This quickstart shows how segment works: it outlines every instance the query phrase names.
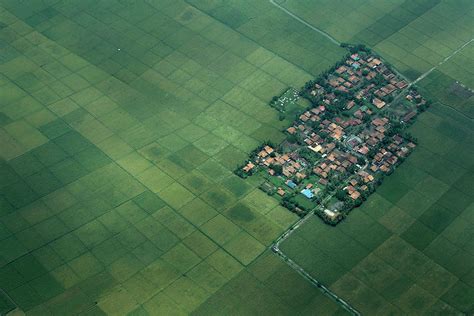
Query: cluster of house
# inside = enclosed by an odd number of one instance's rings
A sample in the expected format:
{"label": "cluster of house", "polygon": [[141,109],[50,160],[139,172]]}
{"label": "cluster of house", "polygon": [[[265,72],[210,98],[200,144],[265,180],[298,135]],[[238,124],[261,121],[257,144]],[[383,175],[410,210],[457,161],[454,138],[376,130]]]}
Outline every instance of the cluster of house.
{"label": "cluster of house", "polygon": [[[328,85],[334,89],[342,92],[347,93],[352,89],[356,88],[355,95],[355,99],[359,100],[370,97],[371,102],[376,108],[380,109],[384,108],[391,96],[396,92],[406,88],[408,85],[406,81],[400,78],[392,71],[379,59],[373,56],[365,57],[356,53],[345,60],[345,64],[337,68],[333,73],[328,76]],[[324,93],[321,89],[321,85],[315,85],[311,92],[313,96]],[[349,110],[355,105],[354,101],[350,100],[345,107]],[[380,75],[380,82],[374,82],[371,80]],[[329,101],[334,100],[334,95],[328,94],[327,96]]]}
{"label": "cluster of house", "polygon": [[[310,200],[330,184],[332,188],[343,189],[353,201],[360,199],[363,192],[369,190],[369,185],[374,182],[378,175],[391,172],[403,157],[407,156],[416,145],[394,131],[388,132],[391,127],[391,121],[382,111],[395,96],[407,87],[407,83],[396,75],[378,58],[365,54],[361,55],[356,53],[352,55],[339,67],[309,88],[309,93],[317,102],[314,107],[302,113],[294,123],[285,131],[297,141],[298,145],[289,151],[265,145],[242,170],[247,173],[257,167],[262,167],[271,176],[279,177],[281,185],[276,185],[275,190],[278,195],[285,196],[288,192],[299,193]],[[405,99],[418,105],[426,102],[415,90],[409,90]],[[400,122],[410,120],[418,113],[416,107],[401,115]],[[344,100],[344,116],[338,111],[331,111],[331,107],[341,106],[340,100]],[[308,160],[301,154],[303,150],[312,154],[315,159]],[[351,98],[340,98],[343,93],[350,93]]]}

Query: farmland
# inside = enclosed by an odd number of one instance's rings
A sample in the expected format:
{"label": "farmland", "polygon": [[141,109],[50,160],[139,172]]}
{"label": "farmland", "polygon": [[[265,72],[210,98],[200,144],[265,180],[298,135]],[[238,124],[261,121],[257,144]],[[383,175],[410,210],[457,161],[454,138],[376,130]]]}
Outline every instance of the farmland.
{"label": "farmland", "polygon": [[473,6],[471,1],[458,1],[454,3],[448,1],[430,0],[406,1],[402,0],[392,1],[318,1],[316,6],[312,0],[287,0],[282,3],[283,7],[288,9],[333,36],[341,42],[362,43],[367,45],[379,53],[412,80],[436,65],[460,46],[473,38],[472,30],[474,26],[472,15]]}
{"label": "farmland", "polygon": [[[418,83],[424,93],[435,101],[434,106],[419,117],[419,121],[412,126],[411,131],[418,139],[420,146],[407,161],[406,165],[401,166],[359,210],[355,215],[335,228],[330,227],[315,218],[307,222],[281,245],[281,249],[304,269],[363,314],[395,313],[402,314],[471,313],[473,308],[474,286],[472,279],[474,268],[472,222],[474,199],[472,194],[474,165],[472,159],[474,152],[472,114],[472,82],[471,65],[474,60],[471,43]],[[472,32],[465,33],[465,27],[472,23],[472,5],[450,5],[442,1],[408,26],[384,39],[373,40],[374,49],[393,62],[406,75],[411,78],[435,65],[450,54],[448,50],[432,60],[426,49],[436,43],[449,46],[452,51],[472,38]],[[424,43],[422,48],[426,64],[411,65],[416,49],[407,55],[402,50],[404,33],[419,30],[416,41]],[[450,33],[457,42],[451,44],[432,28],[429,38],[420,32],[428,30],[422,26],[432,18],[443,14],[457,14],[461,23],[456,20],[444,19],[436,24],[445,34]],[[313,23],[324,23],[324,19],[309,16],[325,11],[312,11],[293,1],[286,1],[283,5],[294,9]],[[320,26],[341,41],[358,40],[364,42],[363,32],[354,29],[354,35],[348,31],[332,32],[330,26]],[[368,36],[365,42],[371,46],[371,41]],[[403,2],[412,5],[419,2]],[[397,11],[390,7],[391,14]],[[336,10],[327,12],[343,12]]]}
{"label": "farmland", "polygon": [[[293,309],[316,309],[338,312],[340,308],[266,250],[274,239],[295,221],[296,217],[258,189],[258,181],[244,181],[231,173],[262,140],[271,139],[277,142],[283,138],[278,112],[267,105],[272,96],[283,92],[291,85],[299,86],[340,58],[345,51],[290,19],[283,17],[296,35],[305,33],[314,40],[311,51],[325,58],[307,59],[308,49],[295,45],[291,52],[274,45],[263,45],[182,1],[129,2],[117,1],[88,2],[38,1],[24,2],[1,0],[0,5],[0,286],[0,314],[16,305],[28,314],[160,314],[171,310],[184,314],[192,312],[217,292],[221,301],[241,305],[233,290],[236,285],[247,295],[258,291],[263,299],[245,307],[255,311],[272,304],[274,312],[286,313]],[[291,281],[294,291],[281,290],[281,283]],[[274,24],[281,15],[278,10],[272,9]],[[264,271],[262,264],[273,265],[272,270]]]}
{"label": "farmland", "polygon": [[[134,315],[183,314],[345,314],[345,310],[314,287],[267,249],[298,217],[279,205],[277,200],[261,192],[259,179],[241,179],[232,173],[262,141],[281,142],[285,137],[282,131],[290,122],[267,104],[273,97],[316,77],[344,56],[347,51],[266,1],[157,0],[43,1],[0,0],[0,290],[0,315],[15,306],[31,315],[106,314]],[[408,160],[364,204],[334,229],[314,217],[281,245],[283,250],[315,277],[362,312],[383,311],[405,312],[472,311],[474,261],[473,244],[473,163],[472,96],[461,85],[473,89],[469,66],[473,62],[472,43],[420,82],[424,94],[436,102],[410,129],[420,143]],[[411,79],[434,66],[472,36],[472,2],[438,1],[371,1],[374,12],[363,8],[349,20],[342,2],[320,1],[320,11],[307,10],[309,2],[288,0],[281,4],[342,41],[355,41],[367,44]],[[378,31],[383,16],[406,16],[410,17],[383,33],[366,32],[367,27]],[[339,29],[329,13],[340,13],[346,25]],[[358,28],[349,23],[358,17]]]}

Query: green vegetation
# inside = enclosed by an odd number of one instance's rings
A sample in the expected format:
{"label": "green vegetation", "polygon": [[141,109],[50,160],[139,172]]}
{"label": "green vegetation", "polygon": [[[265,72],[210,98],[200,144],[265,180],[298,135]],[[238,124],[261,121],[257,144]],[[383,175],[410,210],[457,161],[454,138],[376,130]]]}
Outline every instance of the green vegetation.
{"label": "green vegetation", "polygon": [[266,180],[260,187],[263,191],[272,196],[276,193],[281,204],[293,212],[301,216],[314,212],[329,224],[336,225],[353,209],[360,206],[382,183],[385,176],[392,174],[398,165],[402,163],[416,146],[416,138],[407,132],[407,128],[414,123],[416,117],[427,109],[431,103],[425,99],[387,64],[364,45],[340,44],[350,52],[340,61],[315,79],[306,83],[300,92],[290,88],[280,96],[272,99],[270,105],[283,113],[294,107],[301,94],[311,105],[296,111],[294,120],[286,130],[286,139],[278,146],[267,141],[250,153],[249,161],[235,170],[240,177],[245,178],[256,173]]}
{"label": "green vegetation", "polygon": [[[33,0],[28,2],[0,0],[0,287],[27,314],[149,314],[186,313],[206,309],[205,302],[215,294],[237,303],[232,284],[246,284],[248,295],[258,288],[260,300],[248,309],[271,305],[276,313],[287,313],[294,310],[341,312],[340,308],[308,284],[271,254],[265,262],[272,262],[275,276],[265,282],[264,269],[250,270],[273,241],[297,219],[258,189],[260,181],[244,181],[231,173],[258,144],[265,140],[280,142],[284,137],[278,111],[267,106],[271,97],[291,85],[300,85],[342,56],[343,50],[290,19],[286,19],[295,36],[302,33],[310,35],[314,42],[311,52],[325,58],[307,63],[308,47],[286,52],[288,44],[254,40],[183,1],[141,1],[63,2]],[[265,23],[278,24],[281,14],[269,4],[259,9],[270,14]],[[279,288],[287,275],[291,275],[293,291],[283,291]],[[0,295],[0,315],[14,306]],[[294,304],[296,296],[305,293],[300,304]],[[246,283],[249,274],[255,281]]]}
{"label": "green vegetation", "polygon": [[[263,141],[281,143],[288,120],[280,121],[279,112],[268,106],[271,98],[290,86],[299,87],[336,63],[348,52],[266,1],[137,0],[72,1],[0,0],[0,288],[23,310],[32,315],[105,314],[136,315],[237,313],[246,314],[345,314],[343,310],[265,249],[298,218],[258,188],[262,182],[253,176],[244,181],[231,172]],[[369,261],[358,267],[357,279],[348,276],[332,289],[362,310],[392,310],[380,296],[416,311],[472,311],[472,211],[472,121],[435,102],[411,129],[422,145],[344,226],[333,228],[312,220],[298,230],[315,239],[310,247],[291,236],[293,257],[326,284],[331,284],[374,249],[384,261],[376,280],[363,271],[373,271]],[[472,23],[472,1],[354,1],[344,9],[344,2],[318,2],[318,16],[310,23],[322,22],[346,35],[337,38],[344,42],[364,42],[411,78],[434,65],[467,40]],[[466,91],[445,84],[443,76],[449,76],[473,90],[467,65],[472,59],[472,46],[421,81],[422,93],[471,116]],[[405,27],[354,36],[388,13],[407,18]],[[0,314],[14,306],[0,296]],[[385,243],[393,239],[406,250],[400,263],[397,243]],[[319,243],[332,247],[329,256],[318,249]],[[370,225],[353,223],[366,213]],[[381,19],[372,29],[385,30],[386,23]],[[312,2],[287,0],[284,5]],[[460,97],[451,104],[452,92]],[[344,235],[330,233],[344,228]],[[347,295],[346,291],[365,283]],[[361,26],[353,27],[356,18]]]}
{"label": "green vegetation", "polygon": [[342,42],[366,44],[380,54],[400,71],[412,80],[436,65],[466,42],[472,39],[472,29],[474,25],[472,17],[473,3],[467,0],[458,1],[454,3],[440,0],[424,0],[408,1],[404,0],[388,1],[372,1],[368,2],[363,0],[349,1],[319,1],[315,4],[312,0],[286,0],[281,5],[310,23],[320,28]]}
{"label": "green vegetation", "polygon": [[[360,208],[335,228],[329,227],[317,219],[309,220],[281,245],[283,251],[316,278],[361,312],[367,314],[376,314],[386,310],[398,314],[444,313],[471,312],[474,295],[472,280],[474,254],[471,249],[474,238],[468,231],[472,224],[474,197],[471,191],[474,167],[472,161],[459,157],[474,154],[474,142],[465,138],[474,133],[472,124],[468,124],[467,119],[448,108],[435,103],[428,111],[420,115],[419,120],[411,128],[413,135],[419,139],[419,147],[384,183]],[[309,245],[303,252],[300,244]]]}

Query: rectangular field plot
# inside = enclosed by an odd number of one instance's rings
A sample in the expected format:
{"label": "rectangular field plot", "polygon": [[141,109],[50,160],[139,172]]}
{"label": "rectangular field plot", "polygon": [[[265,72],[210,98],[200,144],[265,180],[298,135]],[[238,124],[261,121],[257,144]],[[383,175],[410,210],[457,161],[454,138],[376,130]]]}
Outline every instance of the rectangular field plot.
{"label": "rectangular field plot", "polygon": [[[232,173],[262,141],[282,142],[287,121],[267,104],[290,86],[298,87],[330,67],[347,51],[266,1],[235,1],[223,3],[190,0],[136,1],[22,1],[0,0],[0,315],[16,307],[28,315],[109,314],[116,315],[217,314],[306,314],[341,315],[347,312],[313,286],[266,248],[298,218],[278,204],[278,200],[258,190],[262,179],[241,180]],[[293,258],[355,306],[368,303],[364,312],[425,313],[472,311],[473,237],[468,228],[474,224],[472,193],[474,151],[469,121],[452,113],[448,106],[436,106],[412,129],[423,145],[386,187],[372,197],[353,219],[336,230],[312,220],[282,245]],[[469,1],[456,6],[444,1],[355,2],[344,7],[342,3],[326,3],[314,14],[306,8],[313,3],[288,0],[284,6],[341,40],[371,43],[409,77],[416,77],[465,42],[472,25],[472,9]],[[420,82],[429,93],[470,116],[471,95],[453,81],[470,86],[471,46]],[[343,23],[331,16],[336,11]]]}
{"label": "rectangular field plot", "polygon": [[[473,253],[469,250],[473,238],[469,228],[474,196],[465,190],[466,186],[472,186],[472,162],[468,163],[455,156],[471,153],[474,148],[473,142],[458,135],[473,135],[472,125],[464,124],[466,117],[438,104],[421,116],[413,130],[414,135],[419,138],[420,148],[394,176],[389,178],[368,201],[345,221],[335,228],[329,227],[315,218],[307,222],[282,244],[282,250],[312,275],[363,313],[374,313],[386,308],[396,313],[411,313],[468,312],[472,307],[472,284],[468,281],[473,272]],[[439,154],[440,145],[434,142],[433,133],[426,132],[425,119],[436,123],[431,125],[449,145],[449,150]],[[449,124],[458,128],[440,128]],[[427,162],[434,158],[434,163]]]}
{"label": "rectangular field plot", "polygon": [[[291,84],[300,85],[324,69],[343,54],[344,50],[288,19],[294,28],[291,45],[274,39],[281,30],[274,30],[259,42],[252,38],[254,23],[221,23],[222,10],[217,18],[184,1],[156,3],[141,1],[131,3],[109,0],[89,6],[79,3],[46,3],[39,1],[24,3],[0,0],[0,182],[0,286],[19,308],[30,314],[106,313],[110,314],[145,313],[190,313],[211,297],[256,261],[275,238],[297,219],[295,215],[285,213],[272,198],[261,200],[255,195],[259,182],[243,181],[231,173],[262,140],[283,140],[278,113],[267,105],[271,98]],[[273,294],[277,283],[260,285],[269,305],[285,296],[291,301],[292,293]],[[267,17],[274,26],[282,16],[274,9]],[[300,30],[312,38],[311,44],[298,43]],[[297,276],[292,276],[300,292],[309,286]],[[327,299],[314,292],[313,309]],[[337,313],[338,307],[330,301],[321,309]],[[1,298],[0,313],[10,308],[10,302]],[[304,57],[312,50],[319,56],[310,62]],[[274,310],[288,312],[290,308],[280,303]],[[269,6],[256,6],[260,12],[266,12]],[[251,309],[259,308],[256,300]]]}

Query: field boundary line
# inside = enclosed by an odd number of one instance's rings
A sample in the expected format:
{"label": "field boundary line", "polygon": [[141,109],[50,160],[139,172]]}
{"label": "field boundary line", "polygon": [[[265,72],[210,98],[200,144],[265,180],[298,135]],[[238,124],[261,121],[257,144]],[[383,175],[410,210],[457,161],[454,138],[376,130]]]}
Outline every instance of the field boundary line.
{"label": "field boundary line", "polygon": [[13,308],[5,313],[5,314],[0,313],[0,316],[8,315],[12,312],[16,310],[19,310],[20,308],[19,306],[8,293],[1,288],[0,289],[0,294],[4,295],[5,298],[11,302],[14,306],[14,308]]}
{"label": "field boundary line", "polygon": [[426,77],[433,71],[443,64],[448,61],[454,56],[467,46],[474,41],[474,38],[471,39],[463,44],[449,55],[449,56],[446,57],[435,66],[430,69],[421,75],[410,84],[411,85],[413,85],[422,80]]}
{"label": "field boundary line", "polygon": [[[343,308],[352,314],[357,316],[362,315],[356,309],[313,277],[299,265],[286,255],[280,248],[280,244],[283,242],[296,230],[305,222],[314,215],[312,211],[291,226],[286,231],[282,233],[272,245],[271,250],[283,260],[290,267],[312,284],[319,289],[326,295],[334,300]],[[410,80],[396,69],[394,68],[395,72],[409,83],[408,88],[414,85],[429,75],[429,74],[449,60],[472,42],[474,41],[474,37],[460,46],[436,65],[412,81]],[[282,6],[274,0],[269,0],[270,3],[301,23],[327,38],[332,42],[340,46],[342,44],[329,34],[322,30],[312,25],[289,10]],[[458,110],[441,102],[441,104],[472,120],[470,117]]]}
{"label": "field boundary line", "polygon": [[360,316],[361,314],[352,306],[348,302],[341,298],[320,282],[314,278],[306,271],[299,265],[289,257],[279,248],[281,243],[283,242],[295,231],[303,224],[315,215],[313,212],[309,212],[309,213],[292,225],[286,231],[281,234],[278,238],[271,246],[271,250],[283,260],[288,266],[294,270],[313,285],[323,292],[327,296],[332,299],[343,308],[347,311],[353,315]]}
{"label": "field boundary line", "polygon": [[300,22],[306,26],[317,32],[328,39],[335,44],[339,46],[341,45],[341,43],[329,34],[322,30],[314,26],[307,22],[306,21],[290,11],[279,4],[274,0],[269,0],[270,3],[278,8],[284,12]]}

